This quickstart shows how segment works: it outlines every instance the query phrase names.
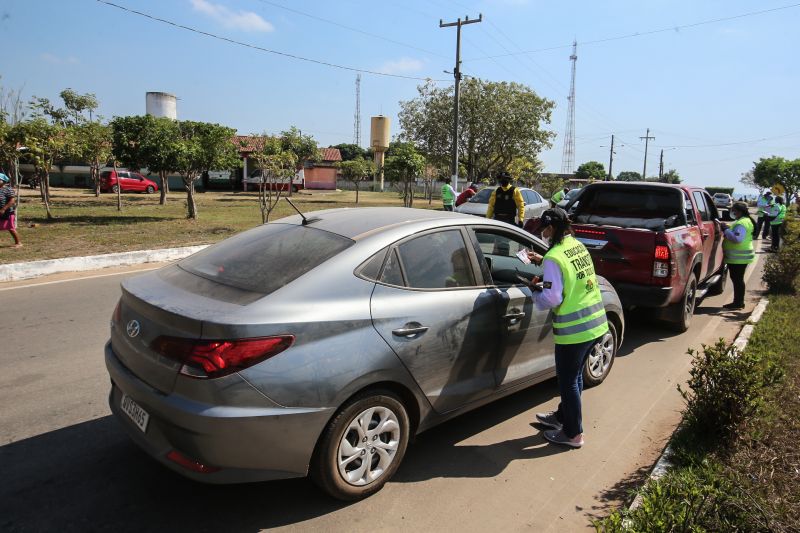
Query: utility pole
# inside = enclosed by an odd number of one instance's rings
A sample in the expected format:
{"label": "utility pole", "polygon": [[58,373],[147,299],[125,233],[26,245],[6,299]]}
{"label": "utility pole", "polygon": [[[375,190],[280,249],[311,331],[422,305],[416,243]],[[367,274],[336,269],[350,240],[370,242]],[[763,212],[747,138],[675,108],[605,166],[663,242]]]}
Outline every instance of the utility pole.
{"label": "utility pole", "polygon": [[361,145],[361,123],[360,100],[360,93],[361,75],[359,72],[356,76],[355,86],[356,90],[356,103],[354,117],[354,138],[353,143],[360,147]]}
{"label": "utility pole", "polygon": [[655,137],[649,135],[649,128],[647,128],[646,136],[639,138],[645,140],[646,144],[644,158],[644,162],[642,178],[643,181],[646,180],[647,154],[648,150],[648,144],[651,139],[655,140]]}
{"label": "utility pole", "polygon": [[662,149],[660,153],[659,173],[659,181],[661,181],[663,174],[663,166],[664,150]]}
{"label": "utility pole", "polygon": [[562,159],[562,165],[561,174],[570,174],[574,172],[575,154],[575,85],[577,52],[577,41],[573,41],[572,55],[569,58],[572,64],[571,69],[571,76],[570,93],[568,99],[569,104],[568,111],[567,122]]}
{"label": "utility pole", "polygon": [[612,178],[613,156],[615,152],[614,151],[614,136],[612,133],[610,151],[609,167],[608,174],[606,180],[606,181],[610,181]]}
{"label": "utility pole", "polygon": [[451,177],[451,185],[455,191],[458,186],[458,134],[459,112],[459,96],[461,76],[460,65],[461,61],[460,56],[461,30],[462,25],[477,23],[482,22],[482,14],[479,14],[479,18],[471,20],[466,16],[464,21],[459,17],[456,22],[445,23],[440,19],[439,26],[440,28],[456,26],[457,30],[456,56],[455,67],[453,72],[455,81],[454,94],[454,114],[452,155],[451,168],[452,172]]}

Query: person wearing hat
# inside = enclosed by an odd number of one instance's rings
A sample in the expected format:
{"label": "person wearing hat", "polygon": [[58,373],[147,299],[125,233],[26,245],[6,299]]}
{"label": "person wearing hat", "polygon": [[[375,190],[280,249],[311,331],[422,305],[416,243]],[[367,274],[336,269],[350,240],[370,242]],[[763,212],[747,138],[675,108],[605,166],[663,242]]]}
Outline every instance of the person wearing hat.
{"label": "person wearing hat", "polygon": [[9,177],[0,172],[0,230],[8,230],[14,239],[14,248],[20,248],[22,245],[16,230],[16,219],[15,215],[16,195],[14,189],[10,184]]}
{"label": "person wearing hat", "polygon": [[753,220],[750,216],[747,204],[743,202],[735,202],[731,209],[731,214],[735,217],[735,221],[724,230],[722,243],[724,262],[727,264],[734,290],[733,302],[723,305],[723,308],[737,310],[744,308],[745,286],[744,277],[747,266],[755,260],[755,254],[753,246],[754,230],[755,225]]}
{"label": "person wearing hat", "polygon": [[456,208],[457,207],[467,202],[477,193],[478,189],[477,184],[473,183],[457,196],[455,203]]}
{"label": "person wearing hat", "polygon": [[523,224],[525,211],[525,204],[520,190],[511,184],[511,177],[508,172],[503,171],[498,174],[498,180],[500,185],[496,190],[492,192],[488,205],[486,218],[493,218],[514,225],[521,226]]}
{"label": "person wearing hat", "polygon": [[757,221],[754,232],[754,239],[759,239],[759,235],[763,232],[762,238],[766,238],[769,233],[769,223],[767,211],[774,203],[774,200],[771,192],[768,190],[759,196],[756,203],[757,209]]}
{"label": "person wearing hat", "polygon": [[562,201],[569,189],[567,186],[562,189],[557,190],[550,198],[551,203],[551,207],[556,207],[558,203]]}
{"label": "person wearing hat", "polygon": [[552,309],[554,313],[553,326],[556,370],[561,400],[556,411],[536,414],[537,421],[551,429],[544,432],[544,437],[551,442],[579,449],[584,444],[582,422],[581,394],[583,389],[582,373],[586,360],[597,341],[609,330],[601,294],[591,256],[583,244],[574,238],[567,214],[562,208],[547,209],[541,216],[542,238],[551,245],[544,257],[532,251],[527,254],[533,263],[542,265],[543,273],[540,287],[536,276],[531,282],[535,304],[541,310]]}

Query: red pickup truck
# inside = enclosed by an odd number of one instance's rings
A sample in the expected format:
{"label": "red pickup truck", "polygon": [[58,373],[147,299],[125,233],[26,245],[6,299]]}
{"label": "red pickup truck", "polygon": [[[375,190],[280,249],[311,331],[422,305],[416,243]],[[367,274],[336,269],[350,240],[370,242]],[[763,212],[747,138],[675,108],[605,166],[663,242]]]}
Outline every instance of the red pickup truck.
{"label": "red pickup truck", "polygon": [[722,242],[723,229],[712,199],[703,188],[669,184],[634,182],[601,182],[586,186],[566,207],[572,219],[575,236],[584,243],[593,257],[596,271],[614,285],[625,308],[644,307],[657,309],[658,318],[668,321],[679,331],[688,330],[697,300],[708,294],[718,294],[724,291],[728,269],[723,261]]}

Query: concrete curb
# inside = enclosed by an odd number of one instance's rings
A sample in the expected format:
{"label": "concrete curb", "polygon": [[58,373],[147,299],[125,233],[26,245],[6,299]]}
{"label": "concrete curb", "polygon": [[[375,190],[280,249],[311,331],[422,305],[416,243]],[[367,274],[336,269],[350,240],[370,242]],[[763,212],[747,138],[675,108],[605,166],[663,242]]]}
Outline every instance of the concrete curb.
{"label": "concrete curb", "polygon": [[73,257],[0,265],[0,282],[23,280],[52,274],[94,270],[111,267],[125,266],[153,262],[165,262],[181,259],[197,252],[207,247],[208,245],[116,253],[81,257]]}
{"label": "concrete curb", "polygon": [[[754,309],[749,318],[732,344],[736,349],[736,353],[741,353],[745,348],[754,330],[755,325],[761,318],[769,302],[767,298],[762,298]],[[668,444],[667,446],[651,471],[645,484],[659,479],[665,475],[672,465],[671,461],[672,449]],[[632,511],[641,506],[642,500],[641,493],[639,492],[627,510]]]}

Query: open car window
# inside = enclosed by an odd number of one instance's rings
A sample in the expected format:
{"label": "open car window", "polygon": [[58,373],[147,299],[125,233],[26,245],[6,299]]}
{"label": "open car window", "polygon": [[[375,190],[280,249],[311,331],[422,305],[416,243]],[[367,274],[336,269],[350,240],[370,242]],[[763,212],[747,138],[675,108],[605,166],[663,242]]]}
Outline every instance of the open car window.
{"label": "open car window", "polygon": [[483,260],[491,278],[492,283],[499,286],[522,285],[521,281],[517,278],[517,271],[526,277],[543,276],[543,267],[532,264],[525,264],[516,254],[523,250],[532,250],[542,255],[546,252],[545,248],[534,241],[515,234],[492,228],[473,228],[471,231],[480,253],[479,260]]}

